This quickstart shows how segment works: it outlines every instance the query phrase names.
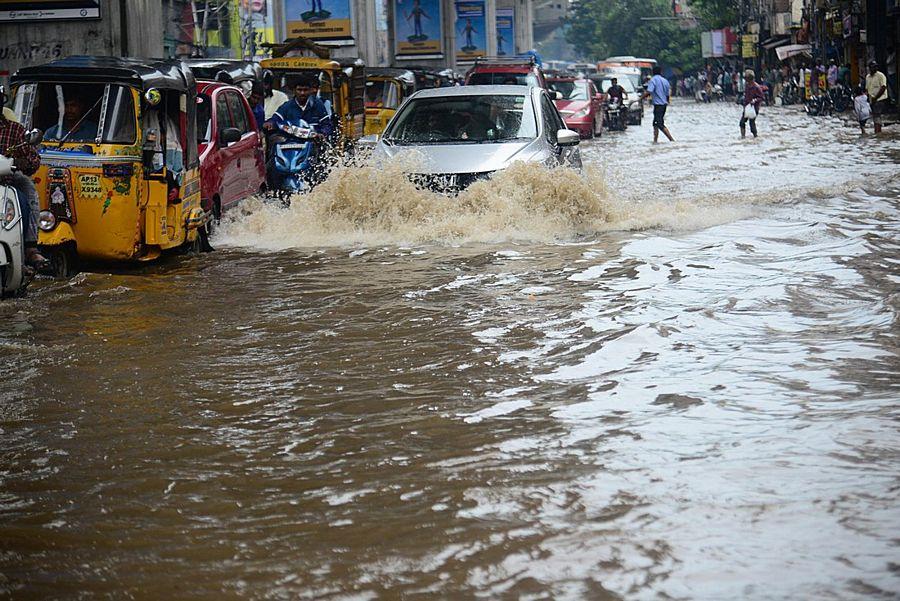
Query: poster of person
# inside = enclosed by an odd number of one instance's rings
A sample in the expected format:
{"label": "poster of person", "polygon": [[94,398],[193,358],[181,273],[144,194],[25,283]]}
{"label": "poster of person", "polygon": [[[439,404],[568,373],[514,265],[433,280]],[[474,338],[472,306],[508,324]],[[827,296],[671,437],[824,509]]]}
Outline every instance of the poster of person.
{"label": "poster of person", "polygon": [[516,55],[515,43],[514,20],[514,8],[498,8],[496,12],[497,57]]}
{"label": "poster of person", "polygon": [[407,56],[442,55],[442,13],[440,0],[394,0],[395,54],[401,56]]}
{"label": "poster of person", "polygon": [[351,0],[285,0],[285,10],[286,30],[289,37],[303,36],[312,39],[345,39],[352,38],[351,17]]}
{"label": "poster of person", "polygon": [[14,21],[18,22],[52,20],[89,19],[95,19],[100,18],[100,0],[31,0],[27,2],[18,0],[0,0],[0,22],[7,22]]}
{"label": "poster of person", "polygon": [[456,59],[463,62],[472,61],[476,58],[486,56],[486,33],[485,2],[481,0],[458,0],[456,4],[457,19],[456,24]]}

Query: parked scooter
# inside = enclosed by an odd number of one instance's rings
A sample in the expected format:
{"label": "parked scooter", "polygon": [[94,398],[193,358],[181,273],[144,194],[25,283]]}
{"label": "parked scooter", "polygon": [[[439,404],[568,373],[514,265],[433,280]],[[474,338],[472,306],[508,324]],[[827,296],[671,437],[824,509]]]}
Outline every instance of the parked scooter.
{"label": "parked scooter", "polygon": [[[24,232],[28,224],[24,223],[17,190],[11,186],[0,185],[0,297],[22,296],[35,275],[34,269],[26,266]],[[17,170],[13,159],[0,154],[0,177],[11,175]],[[39,144],[43,136],[39,130],[31,130],[26,135],[26,143],[32,145]]]}
{"label": "parked scooter", "polygon": [[306,191],[317,183],[314,172],[316,153],[315,131],[302,121],[299,126],[285,124],[268,132],[267,137],[267,146],[269,153],[267,164],[268,188],[279,198],[284,201],[294,194]]}
{"label": "parked scooter", "polygon": [[627,109],[618,100],[614,100],[608,104],[606,110],[606,122],[610,131],[624,131],[627,127]]}
{"label": "parked scooter", "polygon": [[811,116],[831,116],[834,112],[834,106],[830,95],[821,90],[819,92],[807,100],[804,107],[805,111]]}

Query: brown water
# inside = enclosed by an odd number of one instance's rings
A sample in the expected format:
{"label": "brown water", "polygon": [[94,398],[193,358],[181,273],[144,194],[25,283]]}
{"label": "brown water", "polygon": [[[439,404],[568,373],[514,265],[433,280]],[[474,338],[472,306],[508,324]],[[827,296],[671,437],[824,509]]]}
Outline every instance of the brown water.
{"label": "brown water", "polygon": [[736,107],[684,104],[669,111],[676,144],[651,147],[649,125],[583,145],[589,172],[582,181],[523,168],[453,201],[409,189],[397,174],[356,169],[287,211],[252,203],[219,233],[216,254],[170,260],[141,270],[83,274],[68,282],[39,281],[25,299],[0,304],[0,595],[15,598],[189,598],[852,599],[897,598],[900,585],[898,285],[900,258],[900,136],[861,140],[853,128],[779,109],[763,112],[760,141],[737,140]]}

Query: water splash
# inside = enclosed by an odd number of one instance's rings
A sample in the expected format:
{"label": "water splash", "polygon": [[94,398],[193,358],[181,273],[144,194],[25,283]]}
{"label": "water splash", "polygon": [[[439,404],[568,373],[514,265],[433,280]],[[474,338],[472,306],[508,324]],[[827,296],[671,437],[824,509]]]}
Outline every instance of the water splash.
{"label": "water splash", "polygon": [[608,189],[603,171],[589,166],[582,174],[566,167],[550,168],[537,164],[516,163],[488,180],[477,182],[455,197],[417,188],[404,174],[410,172],[409,156],[378,166],[371,163],[340,165],[327,180],[307,195],[296,196],[289,208],[257,198],[248,200],[224,220],[215,241],[220,245],[279,250],[284,248],[392,244],[450,244],[520,242],[557,242],[589,237],[605,231],[661,228],[682,230],[706,227],[746,216],[751,212],[746,203],[735,205],[717,198],[699,202],[669,201],[650,198],[637,202],[623,198]]}

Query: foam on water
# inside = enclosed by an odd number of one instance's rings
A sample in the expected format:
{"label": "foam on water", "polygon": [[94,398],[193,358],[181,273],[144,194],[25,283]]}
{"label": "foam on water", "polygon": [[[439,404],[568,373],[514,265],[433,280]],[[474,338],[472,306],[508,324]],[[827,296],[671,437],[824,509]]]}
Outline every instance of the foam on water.
{"label": "foam on water", "polygon": [[608,231],[659,228],[682,230],[696,229],[745,217],[752,212],[752,206],[743,199],[738,202],[720,198],[691,201],[671,201],[649,197],[635,201],[608,191],[603,171],[589,166],[581,174],[567,167],[550,168],[535,164],[517,163],[486,181],[477,182],[455,197],[417,188],[404,174],[410,171],[409,158],[377,166],[371,163],[338,166],[327,180],[307,195],[297,195],[289,208],[257,198],[250,199],[224,219],[214,242],[223,245],[279,250],[284,248],[389,244],[399,245],[566,241]]}

